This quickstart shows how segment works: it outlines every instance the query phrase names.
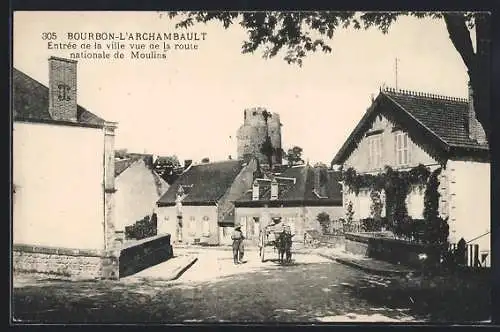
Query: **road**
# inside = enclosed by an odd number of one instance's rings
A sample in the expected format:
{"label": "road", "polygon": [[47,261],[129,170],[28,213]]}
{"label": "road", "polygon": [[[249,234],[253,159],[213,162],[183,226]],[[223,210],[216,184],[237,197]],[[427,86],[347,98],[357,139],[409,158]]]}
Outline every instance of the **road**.
{"label": "road", "polygon": [[29,284],[19,284],[14,290],[14,315],[19,321],[80,323],[89,322],[141,323],[148,322],[164,323],[197,322],[309,322],[412,321],[416,319],[407,313],[412,299],[401,299],[381,305],[378,301],[362,295],[363,291],[370,288],[387,289],[391,281],[382,277],[375,276],[315,255],[305,254],[296,254],[292,265],[282,266],[272,261],[261,263],[256,251],[247,252],[247,264],[233,265],[230,251],[211,249],[200,249],[198,261],[176,281],[164,281],[158,278],[150,279],[126,278],[118,282],[107,281],[83,282],[46,281]]}

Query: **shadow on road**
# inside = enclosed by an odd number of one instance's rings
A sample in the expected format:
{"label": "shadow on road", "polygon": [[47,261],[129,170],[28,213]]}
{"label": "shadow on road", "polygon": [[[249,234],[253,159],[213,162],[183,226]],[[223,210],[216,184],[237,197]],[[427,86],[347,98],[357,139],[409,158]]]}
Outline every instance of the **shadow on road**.
{"label": "shadow on road", "polygon": [[140,323],[221,322],[318,322],[327,317],[352,321],[359,317],[385,317],[391,320],[401,321],[415,318],[426,321],[445,322],[462,322],[488,319],[490,310],[489,283],[479,280],[465,284],[459,277],[426,280],[414,278],[391,278],[371,275],[356,269],[339,264],[298,262],[289,266],[271,264],[260,270],[228,275],[212,280],[196,282],[166,281],[147,279],[136,279],[131,282],[97,281],[93,282],[41,281],[35,284],[14,288],[13,316],[20,320],[44,323]]}

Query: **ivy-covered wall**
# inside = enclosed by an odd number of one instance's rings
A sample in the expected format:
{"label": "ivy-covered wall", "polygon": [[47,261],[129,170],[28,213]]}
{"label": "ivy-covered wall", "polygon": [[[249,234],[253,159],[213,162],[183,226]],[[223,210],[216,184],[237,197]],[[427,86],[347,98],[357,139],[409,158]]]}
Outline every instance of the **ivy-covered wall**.
{"label": "ivy-covered wall", "polygon": [[[344,169],[342,178],[345,192],[354,194],[354,200],[359,202],[358,197],[362,193],[361,200],[370,197],[369,206],[370,211],[369,216],[376,220],[381,220],[384,207],[386,220],[384,224],[398,236],[414,241],[422,241],[426,243],[443,243],[447,241],[449,229],[447,218],[440,217],[440,176],[443,169],[439,167],[433,170],[421,164],[408,170],[395,170],[386,165],[384,172],[374,174],[358,174],[354,168]],[[423,196],[424,201],[422,214],[423,219],[419,221],[414,220],[408,213],[408,195],[416,190],[425,192]],[[352,205],[350,200],[346,206]]]}

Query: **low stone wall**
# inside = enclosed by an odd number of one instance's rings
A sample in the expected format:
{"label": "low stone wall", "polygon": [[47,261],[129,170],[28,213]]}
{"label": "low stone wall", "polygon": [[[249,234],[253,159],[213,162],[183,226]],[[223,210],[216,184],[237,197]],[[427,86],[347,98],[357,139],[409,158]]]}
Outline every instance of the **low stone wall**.
{"label": "low stone wall", "polygon": [[111,253],[95,250],[85,250],[39,246],[21,245],[13,245],[13,268],[14,272],[43,274],[53,278],[74,279],[118,279],[118,259]]}
{"label": "low stone wall", "polygon": [[130,243],[120,249],[119,266],[119,276],[120,278],[128,276],[165,261],[173,257],[173,251],[170,239],[170,234],[163,234]]}
{"label": "low stone wall", "polygon": [[[379,233],[348,233],[345,235],[346,247],[346,251],[351,253],[385,261],[396,264],[401,264],[417,268],[435,266],[439,265],[443,248],[438,245],[427,245],[409,242],[387,237]],[[418,257],[424,253],[426,256],[425,261]]]}

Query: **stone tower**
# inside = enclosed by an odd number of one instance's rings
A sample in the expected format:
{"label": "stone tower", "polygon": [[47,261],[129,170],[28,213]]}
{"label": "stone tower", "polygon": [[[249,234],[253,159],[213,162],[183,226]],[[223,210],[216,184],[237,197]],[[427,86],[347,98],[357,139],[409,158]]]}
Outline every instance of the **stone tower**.
{"label": "stone tower", "polygon": [[267,135],[269,135],[272,145],[275,150],[272,157],[273,165],[280,164],[282,163],[281,142],[281,125],[279,114],[267,112],[269,115],[266,122],[264,115],[267,110],[261,107],[256,107],[252,108],[244,109],[244,122],[237,132],[237,152],[239,160],[244,160],[251,156],[256,156],[261,164],[268,164],[268,158],[260,151],[261,147],[265,140]]}

